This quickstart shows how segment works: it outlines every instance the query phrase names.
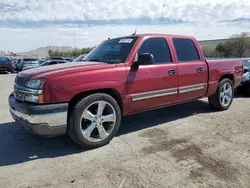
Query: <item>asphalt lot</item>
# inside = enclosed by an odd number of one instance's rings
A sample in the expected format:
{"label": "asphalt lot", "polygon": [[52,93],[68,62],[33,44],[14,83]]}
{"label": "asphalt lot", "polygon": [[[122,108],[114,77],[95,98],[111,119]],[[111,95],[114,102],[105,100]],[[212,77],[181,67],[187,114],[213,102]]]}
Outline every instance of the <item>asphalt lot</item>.
{"label": "asphalt lot", "polygon": [[124,118],[119,134],[106,146],[94,150],[84,151],[76,145],[66,136],[54,138],[43,138],[27,132],[13,122],[8,110],[8,96],[13,88],[14,74],[0,74],[0,173],[0,188],[67,188],[71,187],[78,188],[82,187],[109,188],[125,188],[140,187],[147,188],[152,187],[156,188],[160,187],[179,188],[185,187],[196,188],[200,187],[219,188],[229,187],[238,188],[245,188],[250,187],[250,112],[250,98],[236,97],[230,110],[222,112],[211,111],[206,99],[167,108],[139,114]]}

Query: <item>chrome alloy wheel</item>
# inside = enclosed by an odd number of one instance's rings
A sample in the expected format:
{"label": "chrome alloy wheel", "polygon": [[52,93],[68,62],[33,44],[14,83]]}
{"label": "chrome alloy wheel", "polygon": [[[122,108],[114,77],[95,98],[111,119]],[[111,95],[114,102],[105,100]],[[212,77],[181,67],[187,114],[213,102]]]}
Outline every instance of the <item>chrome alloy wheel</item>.
{"label": "chrome alloy wheel", "polygon": [[112,105],[109,103],[105,101],[96,101],[88,106],[84,111],[82,115],[80,120],[80,124],[82,132],[82,134],[84,138],[91,142],[97,142],[101,141],[105,139],[110,135],[114,128],[116,123],[116,113]]}
{"label": "chrome alloy wheel", "polygon": [[233,95],[233,91],[232,87],[229,83],[225,83],[221,88],[220,95],[220,101],[222,106],[227,107],[229,105],[230,105],[231,100],[232,102]]}

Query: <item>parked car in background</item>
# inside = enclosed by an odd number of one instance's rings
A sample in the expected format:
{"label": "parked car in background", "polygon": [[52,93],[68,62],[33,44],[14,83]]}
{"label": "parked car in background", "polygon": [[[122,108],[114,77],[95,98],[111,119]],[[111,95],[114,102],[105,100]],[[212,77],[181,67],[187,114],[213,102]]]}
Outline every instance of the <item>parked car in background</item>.
{"label": "parked car in background", "polygon": [[27,68],[27,67],[34,66],[38,65],[37,59],[35,58],[23,58],[21,61],[20,65],[19,66],[21,71]]}
{"label": "parked car in background", "polygon": [[21,59],[19,58],[12,61],[12,66],[14,70],[14,71],[18,71],[18,67],[20,62],[21,62]]}
{"label": "parked car in background", "polygon": [[40,64],[46,61],[45,59],[39,59],[38,62],[38,64]]}
{"label": "parked car in background", "polygon": [[25,70],[35,68],[41,67],[44,66],[54,65],[59,64],[66,63],[69,61],[63,60],[47,60],[49,61],[42,62],[36,65],[27,67],[22,70]]}
{"label": "parked car in background", "polygon": [[17,62],[17,59],[12,59],[11,62],[13,68],[13,70]]}
{"label": "parked car in background", "polygon": [[250,58],[248,59],[249,58],[246,58],[242,59],[242,60],[244,67],[244,74],[243,74],[241,83],[237,89],[237,92],[242,93],[246,96],[250,96]]}
{"label": "parked car in background", "polygon": [[81,54],[81,55],[74,59],[73,62],[81,62],[84,58],[86,55],[87,54]]}
{"label": "parked car in background", "polygon": [[18,59],[16,63],[15,65],[14,63],[14,71],[20,72],[21,70],[21,65],[22,59]]}
{"label": "parked car in background", "polygon": [[71,62],[75,59],[72,58],[64,58],[66,61]]}
{"label": "parked car in background", "polygon": [[4,56],[0,56],[0,71],[7,71],[13,73],[14,72],[14,68],[12,67],[12,63],[9,58],[9,57]]}
{"label": "parked car in background", "polygon": [[80,62],[68,63],[58,65],[41,67],[21,72],[16,77],[14,85],[14,92],[9,95],[9,105],[10,113],[17,123],[33,133],[45,136],[56,136],[67,133],[76,143],[85,148],[96,148],[107,144],[115,136],[119,129],[122,116],[183,103],[207,97],[211,107],[221,111],[226,110],[231,106],[234,96],[234,89],[240,84],[243,73],[243,65],[241,60],[206,60],[196,39],[188,36],[156,34],[142,34],[110,39],[103,42],[81,60],[85,63]]}
{"label": "parked car in background", "polygon": [[55,57],[49,57],[45,58],[46,61],[51,60],[66,60],[62,57],[57,57],[53,56]]}

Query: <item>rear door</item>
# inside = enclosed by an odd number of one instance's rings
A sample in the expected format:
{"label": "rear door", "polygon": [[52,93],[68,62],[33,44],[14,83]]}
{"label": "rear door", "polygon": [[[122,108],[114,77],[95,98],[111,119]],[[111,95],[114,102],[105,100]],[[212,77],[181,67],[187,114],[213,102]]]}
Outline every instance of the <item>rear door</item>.
{"label": "rear door", "polygon": [[138,69],[135,70],[130,67],[127,67],[128,78],[127,79],[127,89],[128,93],[131,97],[131,111],[140,111],[146,109],[164,105],[176,102],[177,98],[177,68],[175,63],[173,63],[168,43],[165,37],[153,37],[152,38],[148,38],[141,42],[140,47],[137,54],[150,53],[154,56],[155,62],[153,65],[140,65]]}
{"label": "rear door", "polygon": [[198,51],[199,46],[196,42],[189,38],[182,38],[174,37],[172,40],[174,48],[175,49],[178,63],[177,65],[178,75],[178,86],[179,92],[178,97],[178,101],[183,101],[195,99],[204,96],[206,92],[207,86],[207,66],[203,56],[199,50]]}

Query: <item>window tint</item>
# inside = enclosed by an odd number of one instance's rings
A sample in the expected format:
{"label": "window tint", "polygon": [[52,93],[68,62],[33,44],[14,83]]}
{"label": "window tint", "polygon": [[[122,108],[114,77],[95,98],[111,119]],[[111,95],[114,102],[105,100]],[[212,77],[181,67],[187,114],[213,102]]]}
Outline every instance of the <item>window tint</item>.
{"label": "window tint", "polygon": [[187,61],[195,61],[200,60],[200,58],[196,47],[193,41],[189,39],[179,38],[174,38],[173,41],[176,51],[178,59],[178,61],[184,62]]}
{"label": "window tint", "polygon": [[170,53],[169,47],[165,38],[152,38],[145,40],[140,48],[138,52],[138,56],[139,55],[143,53],[149,53],[153,54],[155,60],[155,64],[171,63],[172,61]]}

